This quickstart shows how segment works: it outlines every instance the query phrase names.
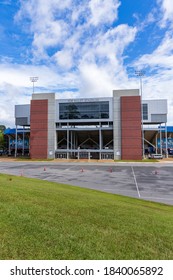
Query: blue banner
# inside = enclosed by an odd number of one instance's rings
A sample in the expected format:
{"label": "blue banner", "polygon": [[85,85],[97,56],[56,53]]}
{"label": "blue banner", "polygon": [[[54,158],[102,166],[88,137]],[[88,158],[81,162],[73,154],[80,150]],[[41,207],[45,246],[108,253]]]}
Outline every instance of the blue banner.
{"label": "blue banner", "polygon": [[[23,149],[23,140],[22,139],[18,139],[17,142],[17,149]],[[24,142],[24,149],[29,149],[29,139],[25,139]],[[11,149],[15,149],[15,142],[17,141],[13,140],[10,140],[10,147]]]}
{"label": "blue banner", "polygon": [[[167,138],[167,146],[168,150],[170,147],[172,150],[173,146],[173,138]],[[164,138],[161,140],[162,148],[164,149],[165,148],[166,150],[166,138]],[[159,140],[158,138],[157,143],[158,148],[160,148],[160,138]]]}

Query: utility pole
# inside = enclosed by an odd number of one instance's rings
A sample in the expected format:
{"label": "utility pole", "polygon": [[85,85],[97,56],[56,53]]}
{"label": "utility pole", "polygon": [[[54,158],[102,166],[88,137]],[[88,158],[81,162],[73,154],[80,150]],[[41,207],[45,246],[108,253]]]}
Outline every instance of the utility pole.
{"label": "utility pole", "polygon": [[144,139],[144,132],[143,117],[143,103],[142,105],[143,94],[142,79],[142,78],[145,74],[146,73],[142,70],[138,70],[140,71],[135,71],[135,73],[139,78],[140,83],[140,87],[141,103],[141,113],[142,129],[142,151],[143,159],[145,158],[145,154]]}

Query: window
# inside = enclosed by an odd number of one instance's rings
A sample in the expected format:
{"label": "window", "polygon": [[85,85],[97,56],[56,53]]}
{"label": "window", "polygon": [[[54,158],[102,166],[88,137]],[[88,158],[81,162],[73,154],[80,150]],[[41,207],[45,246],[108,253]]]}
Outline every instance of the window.
{"label": "window", "polygon": [[61,120],[64,119],[108,119],[109,117],[109,101],[99,101],[97,102],[82,102],[64,103],[60,103],[59,106],[59,117]]}
{"label": "window", "polygon": [[148,104],[142,104],[142,110],[143,116],[143,120],[148,120]]}

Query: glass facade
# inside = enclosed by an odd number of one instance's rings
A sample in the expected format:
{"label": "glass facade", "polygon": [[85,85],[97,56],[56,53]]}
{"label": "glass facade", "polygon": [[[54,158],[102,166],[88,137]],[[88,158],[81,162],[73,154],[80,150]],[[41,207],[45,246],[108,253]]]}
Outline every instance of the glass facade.
{"label": "glass facade", "polygon": [[60,103],[59,106],[59,119],[63,120],[68,119],[108,119],[109,117],[109,101],[99,101],[97,102],[82,102],[64,103]]}
{"label": "glass facade", "polygon": [[143,108],[142,107],[143,116],[143,120],[148,120],[148,104],[142,104]]}

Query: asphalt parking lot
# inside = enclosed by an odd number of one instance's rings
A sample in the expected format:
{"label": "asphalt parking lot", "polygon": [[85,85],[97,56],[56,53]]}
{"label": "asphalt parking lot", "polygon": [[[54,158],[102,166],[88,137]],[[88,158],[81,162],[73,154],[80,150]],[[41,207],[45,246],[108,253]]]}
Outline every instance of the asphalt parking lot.
{"label": "asphalt parking lot", "polygon": [[173,205],[173,163],[98,163],[86,163],[44,162],[10,162],[0,161],[0,173],[8,174],[27,177],[56,182],[103,191],[106,192],[128,196]]}

